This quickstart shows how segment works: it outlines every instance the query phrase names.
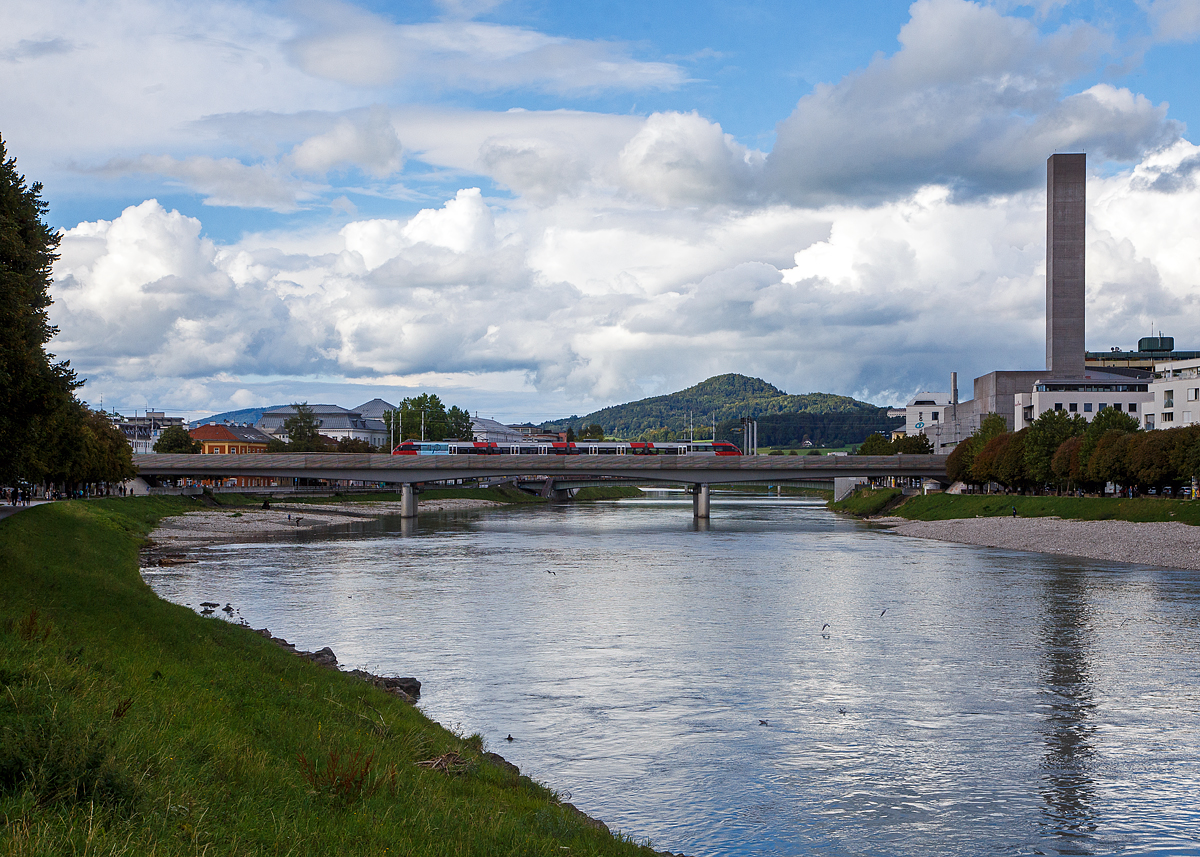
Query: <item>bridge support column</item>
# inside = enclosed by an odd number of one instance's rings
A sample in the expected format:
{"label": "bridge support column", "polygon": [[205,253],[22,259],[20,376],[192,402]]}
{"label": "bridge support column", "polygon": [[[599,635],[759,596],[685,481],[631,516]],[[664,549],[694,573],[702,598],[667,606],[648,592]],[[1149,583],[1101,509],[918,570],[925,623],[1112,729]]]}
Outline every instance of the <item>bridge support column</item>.
{"label": "bridge support column", "polygon": [[418,505],[416,492],[412,483],[402,483],[401,490],[401,517],[408,519],[416,519]]}
{"label": "bridge support column", "polygon": [[710,518],[710,493],[708,484],[697,483],[693,485],[693,504],[694,518],[706,520]]}

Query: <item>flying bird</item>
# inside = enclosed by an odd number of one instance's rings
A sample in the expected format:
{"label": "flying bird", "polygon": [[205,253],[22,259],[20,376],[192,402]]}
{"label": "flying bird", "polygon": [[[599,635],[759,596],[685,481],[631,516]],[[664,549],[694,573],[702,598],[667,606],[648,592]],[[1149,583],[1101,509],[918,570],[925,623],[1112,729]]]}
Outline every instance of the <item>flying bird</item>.
{"label": "flying bird", "polygon": [[769,726],[769,724],[767,720],[763,719],[759,719],[759,725],[764,726]]}
{"label": "flying bird", "polygon": [[830,627],[829,623],[825,623],[822,627],[822,632],[823,632],[828,628]]}
{"label": "flying bird", "polygon": [[556,576],[556,572],[549,570],[547,570],[547,573],[552,575]]}
{"label": "flying bird", "polygon": [[886,612],[887,608],[885,608],[881,611],[880,616],[881,618]]}

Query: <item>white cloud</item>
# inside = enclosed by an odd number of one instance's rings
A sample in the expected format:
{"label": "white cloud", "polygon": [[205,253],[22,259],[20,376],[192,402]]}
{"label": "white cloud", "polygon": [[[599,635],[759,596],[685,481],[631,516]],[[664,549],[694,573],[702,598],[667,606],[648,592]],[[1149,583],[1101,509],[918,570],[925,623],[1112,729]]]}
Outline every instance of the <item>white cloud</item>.
{"label": "white cloud", "polygon": [[662,205],[741,201],[752,195],[760,175],[764,156],[761,152],[751,151],[723,132],[719,124],[709,122],[694,112],[688,113],[657,113],[650,116],[642,128],[622,150],[619,157],[621,175],[626,187]]}
{"label": "white cloud", "polygon": [[1006,192],[1036,184],[1045,158],[1055,150],[1086,150],[1094,156],[1129,162],[1176,139],[1182,128],[1166,118],[1166,107],[1104,84],[1063,99],[1063,87],[1096,62],[1109,41],[1091,26],[1073,25],[1043,37],[1031,22],[1002,15],[992,8],[960,0],[918,0],[911,8],[911,19],[900,31],[901,50],[834,84],[819,84],[778,127],[776,144],[767,161],[767,182],[786,198],[801,201],[881,198],[910,192],[923,184],[948,182],[967,192]]}
{"label": "white cloud", "polygon": [[290,211],[297,208],[299,200],[311,198],[312,194],[300,182],[272,164],[245,164],[234,158],[215,159],[198,155],[179,160],[166,155],[153,156],[145,155],[131,161],[111,161],[95,172],[113,177],[137,173],[150,173],[177,180],[205,196],[205,204]]}
{"label": "white cloud", "polygon": [[1196,0],[1151,0],[1151,2],[1141,2],[1145,6],[1158,38],[1167,41],[1191,41],[1200,35],[1200,2]]}
{"label": "white cloud", "polygon": [[[963,201],[944,186],[928,186],[902,199],[868,207],[704,209],[687,213],[565,201],[540,209],[493,210],[474,187],[408,220],[355,221],[319,251],[264,242],[226,248],[205,240],[199,223],[146,201],[113,220],[82,224],[64,236],[52,318],[64,331],[55,349],[105,389],[174,391],[226,372],[225,396],[257,388],[253,379],[281,379],[302,398],[305,378],[342,379],[351,386],[373,379],[437,378],[458,390],[481,389],[480,378],[525,378],[545,396],[599,404],[674,389],[719,372],[738,371],[767,378],[788,390],[852,392],[880,399],[939,384],[951,369],[969,378],[990,370],[1041,366],[1044,329],[1044,192],[1037,190]],[[1155,323],[1186,348],[1196,309],[1200,190],[1193,184],[1155,185],[1200,155],[1200,148],[1182,142],[1130,170],[1089,181],[1088,345],[1131,345]]]}
{"label": "white cloud", "polygon": [[289,47],[297,65],[311,75],[359,87],[385,87],[401,82],[430,81],[439,89],[490,91],[530,87],[552,91],[669,89],[680,85],[686,79],[678,65],[632,59],[623,44],[557,37],[520,27],[462,20],[397,25],[387,19],[344,4],[330,3],[311,7],[312,30],[294,40]]}
{"label": "white cloud", "polygon": [[398,171],[402,164],[402,146],[386,110],[376,109],[371,111],[365,122],[356,124],[346,117],[339,118],[329,131],[306,139],[292,150],[289,160],[300,172],[322,175],[337,167],[349,165],[355,166],[380,179]]}

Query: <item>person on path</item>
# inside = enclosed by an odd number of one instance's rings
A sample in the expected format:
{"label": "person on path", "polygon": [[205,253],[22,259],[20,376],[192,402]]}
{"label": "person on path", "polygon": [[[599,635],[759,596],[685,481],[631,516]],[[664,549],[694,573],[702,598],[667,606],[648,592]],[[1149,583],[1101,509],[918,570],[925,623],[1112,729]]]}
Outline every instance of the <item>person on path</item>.
{"label": "person on path", "polygon": [[1014,505],[1012,508],[1012,517],[1014,518],[1018,517],[1017,513],[1017,509]]}

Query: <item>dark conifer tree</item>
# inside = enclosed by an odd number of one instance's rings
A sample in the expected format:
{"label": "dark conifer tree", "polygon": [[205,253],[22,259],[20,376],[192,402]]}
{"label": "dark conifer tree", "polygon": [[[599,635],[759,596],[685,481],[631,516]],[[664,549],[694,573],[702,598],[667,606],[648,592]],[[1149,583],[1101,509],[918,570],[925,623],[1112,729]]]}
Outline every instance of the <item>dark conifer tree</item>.
{"label": "dark conifer tree", "polygon": [[52,435],[64,412],[78,407],[72,392],[81,385],[67,361],[57,362],[45,347],[57,332],[48,319],[52,265],[58,256],[59,235],[42,220],[49,206],[41,198],[41,183],[26,184],[0,138],[0,482],[39,478],[50,469],[46,456],[54,445]]}

